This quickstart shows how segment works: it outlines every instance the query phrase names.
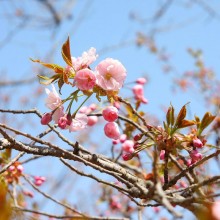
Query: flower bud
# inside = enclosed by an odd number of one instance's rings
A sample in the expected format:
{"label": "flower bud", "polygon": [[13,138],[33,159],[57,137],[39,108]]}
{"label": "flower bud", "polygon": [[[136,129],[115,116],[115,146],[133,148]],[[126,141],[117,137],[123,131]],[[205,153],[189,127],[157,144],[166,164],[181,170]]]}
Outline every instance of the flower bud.
{"label": "flower bud", "polygon": [[130,153],[126,153],[128,154],[123,154],[122,157],[124,161],[127,161],[133,158],[133,155]]}
{"label": "flower bud", "polygon": [[193,140],[193,146],[197,148],[202,148],[203,146],[203,144],[201,140],[197,138],[196,138],[194,139]]}
{"label": "flower bud", "polygon": [[43,125],[47,125],[48,123],[52,121],[52,113],[50,112],[51,113],[46,113],[42,116],[41,120],[41,124]]}
{"label": "flower bud", "polygon": [[164,160],[165,156],[165,150],[161,150],[160,154],[159,158],[160,156],[160,160]]}
{"label": "flower bud", "polygon": [[136,83],[143,85],[148,81],[144,78],[142,76],[140,79],[139,77],[136,81]]}
{"label": "flower bud", "polygon": [[105,120],[111,122],[115,121],[118,117],[118,109],[116,107],[110,106],[106,108],[105,108],[102,113],[103,116]]}
{"label": "flower bud", "polygon": [[132,140],[126,140],[122,145],[123,152],[124,151],[129,153],[133,153],[134,151],[134,147],[133,149],[134,143]]}
{"label": "flower bud", "polygon": [[105,135],[110,138],[113,139],[118,139],[120,137],[120,133],[118,125],[114,122],[110,122],[106,124],[104,128]]}
{"label": "flower bud", "polygon": [[119,139],[121,143],[124,143],[126,141],[127,137],[127,135],[126,134],[122,134]]}

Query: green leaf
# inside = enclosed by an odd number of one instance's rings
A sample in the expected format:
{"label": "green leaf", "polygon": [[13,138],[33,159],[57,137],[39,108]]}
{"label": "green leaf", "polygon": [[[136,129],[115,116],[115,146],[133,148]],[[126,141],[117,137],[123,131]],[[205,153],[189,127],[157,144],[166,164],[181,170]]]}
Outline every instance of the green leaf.
{"label": "green leaf", "polygon": [[62,52],[62,56],[64,60],[67,64],[67,65],[72,66],[72,62],[70,49],[70,45],[69,36],[64,44],[63,43],[61,54]]}
{"label": "green leaf", "polygon": [[172,126],[174,123],[174,109],[172,105],[168,108],[168,110],[166,116],[168,127],[171,123]]}

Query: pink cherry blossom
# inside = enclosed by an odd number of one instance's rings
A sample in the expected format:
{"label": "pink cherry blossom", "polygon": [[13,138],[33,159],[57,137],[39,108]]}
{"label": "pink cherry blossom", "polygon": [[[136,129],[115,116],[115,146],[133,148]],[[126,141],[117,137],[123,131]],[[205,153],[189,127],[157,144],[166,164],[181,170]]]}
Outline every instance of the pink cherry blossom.
{"label": "pink cherry blossom", "polygon": [[43,125],[47,125],[48,123],[52,121],[52,112],[48,113],[46,113],[42,116],[41,120],[41,124]]}
{"label": "pink cherry blossom", "polygon": [[82,56],[77,58],[73,57],[72,58],[72,63],[75,71],[79,71],[81,69],[88,68],[90,64],[94,62],[97,59],[98,55],[96,53],[96,49],[92,47],[93,48],[90,48],[87,52],[83,52]]}
{"label": "pink cherry blossom", "polygon": [[102,112],[102,114],[105,120],[111,122],[115,121],[118,117],[118,109],[113,106],[109,106],[105,108]]}
{"label": "pink cherry blossom", "polygon": [[136,83],[143,85],[148,81],[144,78],[138,78],[136,81]]}
{"label": "pink cherry blossom", "polygon": [[203,146],[203,144],[201,140],[197,138],[196,138],[194,139],[193,140],[193,146],[198,148],[202,148]]}
{"label": "pink cherry blossom", "polygon": [[77,87],[81,90],[89,90],[93,88],[96,83],[96,79],[95,75],[92,71],[87,68],[80,70],[76,73],[74,80]]}
{"label": "pink cherry blossom", "polygon": [[108,58],[100,62],[96,68],[96,71],[97,85],[101,87],[102,89],[107,90],[117,91],[121,88],[126,77],[126,70],[124,66],[117,60],[110,58]]}
{"label": "pink cherry blossom", "polygon": [[60,117],[58,121],[58,125],[61,129],[65,129],[68,124],[68,120],[65,114],[64,116]]}
{"label": "pink cherry blossom", "polygon": [[128,153],[133,153],[134,151],[134,147],[133,149],[134,145],[134,142],[131,140],[126,140],[122,145],[123,152],[124,151]]}
{"label": "pink cherry blossom", "polygon": [[113,139],[118,139],[120,137],[120,133],[118,125],[114,122],[109,122],[105,125],[104,129],[105,135],[110,138]]}
{"label": "pink cherry blossom", "polygon": [[60,107],[53,113],[52,118],[55,122],[56,123],[58,124],[60,118],[64,116],[64,107],[62,106]]}
{"label": "pink cherry blossom", "polygon": [[62,101],[59,95],[56,90],[54,85],[52,84],[51,83],[52,89],[52,91],[51,91],[47,88],[45,89],[46,93],[48,96],[45,101],[46,102],[46,106],[50,109],[53,110],[57,108],[62,105]]}
{"label": "pink cherry blossom", "polygon": [[72,122],[70,126],[69,127],[69,131],[71,132],[75,132],[83,129],[86,128],[88,122],[88,118],[87,115],[79,113],[77,113],[75,117],[75,118],[72,119]]}
{"label": "pink cherry blossom", "polygon": [[89,116],[88,119],[87,125],[90,126],[91,126],[95,125],[98,121],[98,117],[96,116]]}
{"label": "pink cherry blossom", "polygon": [[89,114],[93,111],[87,106],[83,106],[79,109],[79,113],[85,114]]}

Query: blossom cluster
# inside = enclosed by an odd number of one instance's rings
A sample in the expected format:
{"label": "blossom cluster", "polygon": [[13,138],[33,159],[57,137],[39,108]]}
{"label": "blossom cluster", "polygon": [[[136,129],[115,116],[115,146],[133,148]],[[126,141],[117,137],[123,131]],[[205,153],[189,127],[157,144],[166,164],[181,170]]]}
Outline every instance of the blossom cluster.
{"label": "blossom cluster", "polygon": [[[102,61],[92,70],[90,66],[96,60],[98,56],[95,48],[91,48],[86,52],[85,52],[79,57],[72,57],[67,61],[68,66],[64,68],[59,67],[61,73],[60,75],[56,74],[50,79],[54,82],[62,74],[63,78],[59,78],[58,83],[60,90],[62,86],[59,86],[59,80],[71,85],[75,91],[66,99],[62,100],[55,88],[54,84],[52,84],[52,90],[45,89],[47,94],[46,105],[51,111],[44,114],[41,120],[41,124],[46,125],[53,120],[62,129],[69,129],[70,132],[78,131],[92,125],[96,124],[98,120],[97,116],[88,116],[91,112],[95,110],[94,106],[85,110],[85,106],[82,105],[72,113],[71,109],[73,101],[77,101],[79,96],[86,96],[86,101],[94,92],[99,100],[99,96],[106,96],[110,99],[114,100],[114,96],[118,93],[122,86],[126,77],[126,70],[122,63],[117,60],[110,58],[108,58]],[[111,138],[116,139],[119,134],[118,125],[114,121],[118,118],[112,119],[107,118],[108,123],[107,123],[104,129],[106,135]],[[65,110],[64,103],[68,101],[70,102],[69,106]],[[113,106],[104,111],[108,111],[112,108],[117,109]],[[40,63],[46,66],[45,64],[39,61],[34,61]],[[105,112],[103,116],[107,114],[113,114]],[[65,51],[63,48],[63,52],[65,55]],[[73,81],[69,82],[71,78]],[[64,79],[66,76],[68,79]],[[80,91],[83,94],[79,94]]]}

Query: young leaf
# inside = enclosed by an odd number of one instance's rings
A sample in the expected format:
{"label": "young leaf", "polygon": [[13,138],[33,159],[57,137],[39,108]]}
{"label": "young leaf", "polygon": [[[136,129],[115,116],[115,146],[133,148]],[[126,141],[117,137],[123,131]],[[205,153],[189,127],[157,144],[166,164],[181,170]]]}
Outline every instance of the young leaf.
{"label": "young leaf", "polygon": [[45,76],[37,75],[39,79],[40,84],[47,85],[48,85],[55,81],[59,78],[59,75],[55,75],[51,77],[50,77]]}
{"label": "young leaf", "polygon": [[172,105],[168,108],[168,110],[166,116],[168,127],[171,123],[172,126],[174,123],[174,109]]}
{"label": "young leaf", "polygon": [[178,126],[178,128],[183,128],[191,126],[196,124],[196,121],[192,120],[186,120],[184,118]]}
{"label": "young leaf", "polygon": [[61,90],[64,83],[63,78],[60,78],[58,81],[59,92],[61,95]]}
{"label": "young leaf", "polygon": [[206,112],[201,121],[199,128],[199,136],[205,128],[209,126],[210,123],[214,120],[216,116],[212,115],[210,112]]}
{"label": "young leaf", "polygon": [[69,36],[64,44],[63,43],[62,50],[62,56],[64,60],[67,64],[67,65],[72,66],[72,62],[70,50],[70,45]]}
{"label": "young leaf", "polygon": [[41,60],[36,59],[38,60],[36,60],[30,58],[32,62],[36,62],[41,64],[42,65],[50,69],[53,69],[55,73],[61,73],[62,74],[64,70],[64,68],[56,64],[45,63],[40,61]]}
{"label": "young leaf", "polygon": [[184,118],[186,117],[186,111],[187,113],[186,109],[186,105],[184,105],[181,109],[177,117],[175,125],[176,127],[180,127],[179,126]]}

